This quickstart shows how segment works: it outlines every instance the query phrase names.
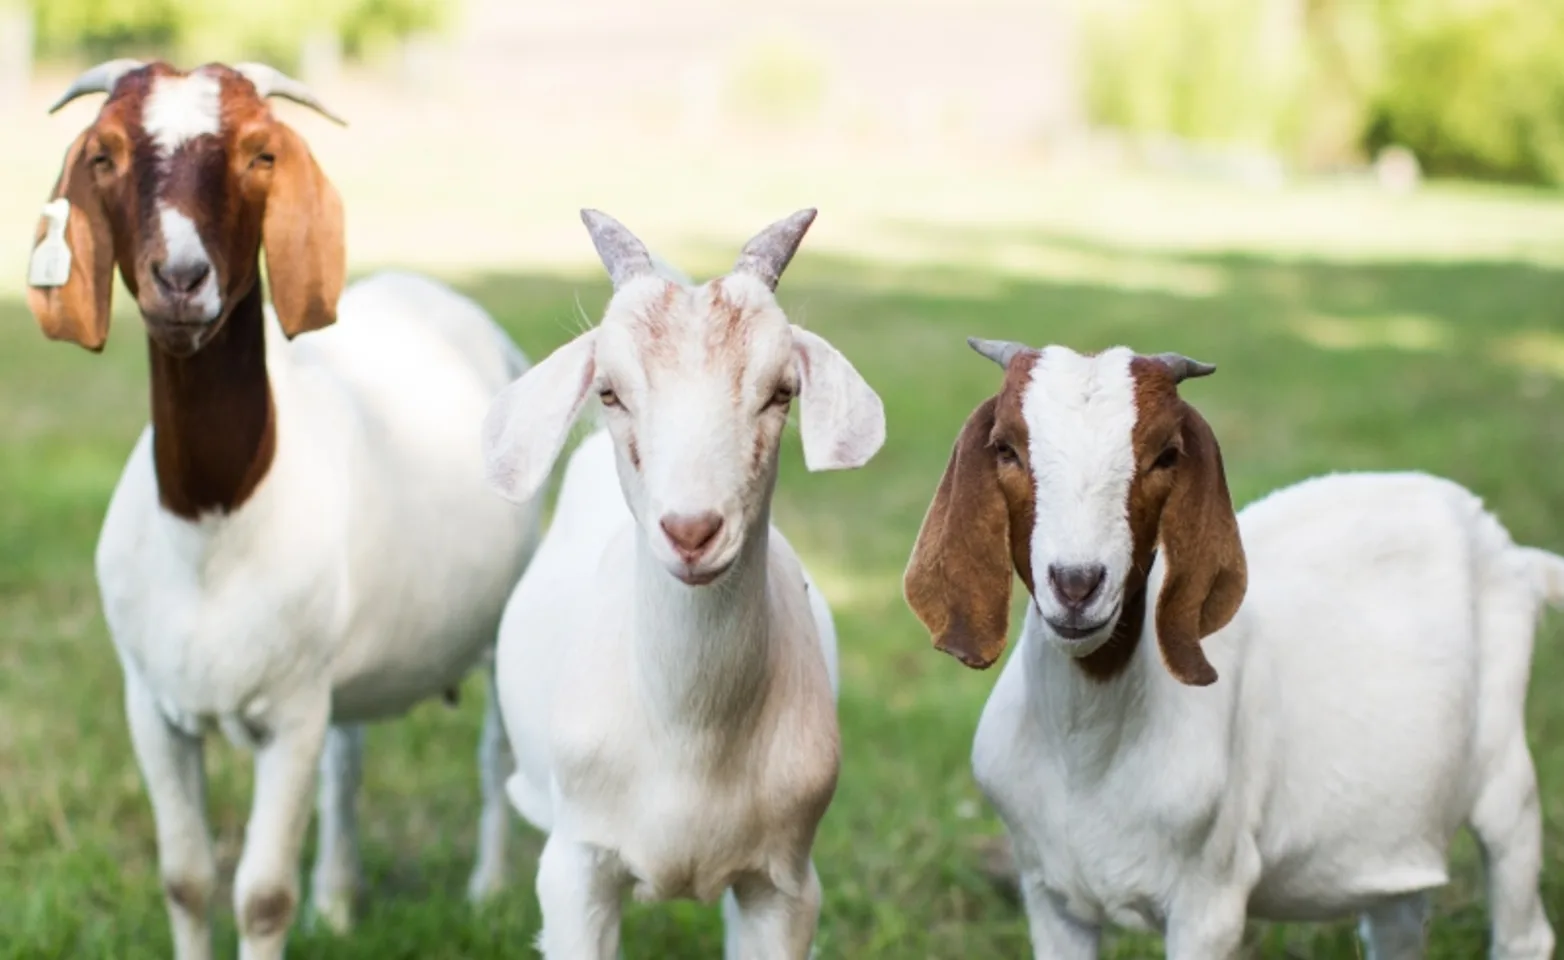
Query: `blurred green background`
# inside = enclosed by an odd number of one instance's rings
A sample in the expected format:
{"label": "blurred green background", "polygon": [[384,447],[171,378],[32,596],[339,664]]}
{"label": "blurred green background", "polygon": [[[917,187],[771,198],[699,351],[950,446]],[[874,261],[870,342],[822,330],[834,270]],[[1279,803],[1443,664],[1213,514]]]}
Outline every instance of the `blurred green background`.
{"label": "blurred green background", "polygon": [[[1027,957],[1021,911],[983,872],[985,841],[1002,833],[966,769],[972,733],[993,679],[937,654],[899,597],[901,569],[960,422],[997,386],[996,371],[964,346],[965,335],[1190,354],[1220,369],[1184,391],[1216,428],[1237,503],[1329,469],[1420,469],[1449,476],[1480,493],[1521,541],[1564,551],[1564,192],[1560,192],[1561,5],[1551,0],[1037,2],[1030,0],[777,0],[763,8],[711,0],[468,0],[461,4],[39,1],[37,6],[0,3],[0,588],[0,959],[159,957],[169,951],[149,811],[123,725],[119,673],[99,611],[90,558],[108,496],[146,414],[145,344],[123,292],[104,356],[42,341],[24,308],[22,281],[33,228],[66,146],[98,110],[92,97],[43,113],[80,67],[108,55],[165,55],[182,65],[260,56],[302,74],[351,125],[342,130],[289,103],[274,109],[304,134],[345,200],[353,275],[388,266],[433,272],[479,300],[536,360],[599,315],[608,290],[576,210],[606,208],[681,267],[711,276],[759,226],[807,204],[822,212],[778,293],[790,316],[838,345],[886,399],[890,437],[876,461],[857,473],[808,475],[789,437],[774,513],[831,600],[841,636],[844,774],[815,851],[827,895],[817,948],[821,959]],[[344,940],[300,928],[290,957],[449,959],[527,956],[538,918],[530,881],[539,840],[519,826],[513,890],[476,916],[461,900],[478,806],[474,759],[482,688],[475,677],[456,711],[433,703],[370,731],[361,818],[368,880],[361,927]],[[1564,929],[1564,678],[1564,616],[1540,628],[1528,717],[1547,821],[1544,892],[1554,924]],[[721,936],[713,907],[636,907],[625,926],[627,958],[714,957]],[[1486,925],[1480,863],[1463,837],[1434,919],[1432,958],[1482,957]],[[211,818],[225,872],[237,857],[248,801],[249,757],[216,740],[208,748]],[[1358,958],[1351,921],[1321,926],[1253,926],[1245,958]],[[1114,934],[1107,953],[1118,960],[1162,956],[1155,937]],[[220,904],[218,956],[233,956],[231,912]]]}
{"label": "blurred green background", "polygon": [[[1408,148],[1431,174],[1543,184],[1564,184],[1564,4],[1541,0],[1052,0],[1066,23],[1066,44],[1085,120],[1100,127],[1266,149],[1310,170],[1355,163],[1392,144]],[[162,54],[185,60],[265,59],[284,69],[296,69],[313,43],[354,59],[383,55],[409,36],[446,31],[461,18],[463,0],[127,0],[4,0],[17,15],[30,18],[31,47],[38,57],[102,59],[121,54]],[[782,111],[819,93],[799,88],[794,75],[771,91],[770,107]],[[750,70],[759,83],[770,65],[761,56]]]}

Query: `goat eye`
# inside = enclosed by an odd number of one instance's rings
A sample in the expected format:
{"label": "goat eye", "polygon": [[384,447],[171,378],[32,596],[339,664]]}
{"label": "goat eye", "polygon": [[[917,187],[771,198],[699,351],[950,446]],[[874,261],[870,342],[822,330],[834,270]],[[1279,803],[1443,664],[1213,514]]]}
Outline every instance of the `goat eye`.
{"label": "goat eye", "polygon": [[1177,462],[1179,455],[1179,450],[1175,447],[1170,446],[1162,451],[1151,466],[1151,470],[1164,470],[1173,467]]}
{"label": "goat eye", "polygon": [[263,152],[256,155],[251,164],[252,168],[257,169],[268,169],[272,168],[275,162],[275,158],[274,154],[267,152]]}
{"label": "goat eye", "polygon": [[106,152],[100,152],[92,157],[91,162],[94,167],[105,172],[111,172],[113,168],[112,160]]}
{"label": "goat eye", "polygon": [[785,385],[777,388],[768,402],[768,407],[786,407],[793,399],[795,395],[793,390]]}
{"label": "goat eye", "polygon": [[621,404],[616,392],[611,389],[605,389],[600,391],[599,396],[600,400],[605,407],[618,408]]}
{"label": "goat eye", "polygon": [[1020,458],[1013,446],[1004,442],[996,442],[994,446],[995,452],[999,461],[1003,463],[1017,465],[1020,463]]}

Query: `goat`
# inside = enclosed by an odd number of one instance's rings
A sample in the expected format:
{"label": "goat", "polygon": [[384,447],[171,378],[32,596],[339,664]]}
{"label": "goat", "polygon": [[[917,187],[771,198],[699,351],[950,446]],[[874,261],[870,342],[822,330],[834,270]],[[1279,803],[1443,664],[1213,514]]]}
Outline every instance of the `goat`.
{"label": "goat", "polygon": [[1474,831],[1487,857],[1495,959],[1546,960],[1554,943],[1539,894],[1541,821],[1534,769],[1524,737],[1523,704],[1539,606],[1564,602],[1564,558],[1518,545],[1475,496],[1453,482],[1418,473],[1335,474],[1276,491],[1235,516],[1213,430],[1178,394],[1177,383],[1215,370],[1177,355],[1138,356],[1121,347],[1087,357],[1066,349],[972,340],[975,349],[1005,368],[1003,386],[965,421],[919,534],[904,579],[906,600],[941,648],[975,669],[993,665],[1005,648],[1013,567],[1031,594],[1019,640],[981,715],[971,755],[975,779],[1004,822],[1013,846],[1036,957],[1083,960],[1098,956],[1099,929],[1107,922],[1164,932],[1169,960],[1236,958],[1246,919],[1315,920],[1358,914],[1369,955],[1380,960],[1421,956],[1431,890],[1446,882],[1446,846],[1463,821]]}
{"label": "goat", "polygon": [[[156,820],[160,866],[177,958],[207,958],[217,871],[203,805],[203,734],[214,727],[256,753],[254,798],[233,892],[243,958],[280,957],[298,898],[298,862],[319,766],[319,848],[311,894],[316,913],[336,930],[348,928],[359,871],[355,821],[362,723],[399,714],[430,695],[453,689],[492,649],[503,606],[536,543],[536,509],[516,510],[486,492],[476,430],[492,394],[528,367],[526,359],[477,305],[430,280],[386,273],[342,290],[345,270],[342,205],[300,135],[271,115],[265,97],[288,97],[325,112],[307,88],[264,65],[206,66],[185,74],[161,63],[114,61],[84,73],[54,108],[90,92],[109,94],[96,119],[72,144],[39,234],[28,302],[47,336],[99,351],[106,340],[113,267],[138,305],[148,338],[152,414],[112,495],[95,558],[104,612],[123,669],[129,730]],[[492,693],[479,752],[484,801],[472,896],[485,897],[502,883],[508,814],[501,789],[511,761]],[[264,248],[275,312],[264,309],[258,262]]]}
{"label": "goat", "polygon": [[546,477],[574,420],[594,393],[607,427],[585,440],[568,464],[553,524],[505,610],[497,652],[499,695],[518,765],[506,788],[518,812],[548,835],[535,881],[544,919],[539,946],[551,958],[611,958],[617,951],[622,894],[629,888],[639,900],[723,898],[728,957],[805,957],[814,936],[822,894],[809,854],[818,824],[832,798],[839,769],[834,633],[828,607],[770,517],[780,438],[795,396],[800,402],[805,463],[812,470],[856,468],[870,460],[884,440],[881,400],[843,356],[824,339],[790,324],[772,294],[815,213],[807,209],[769,227],[749,242],[732,273],[698,287],[657,268],[644,245],[611,217],[584,210],[584,220],[616,290],[599,325],[560,348],[497,397],[483,426],[490,481],[504,496],[528,502]]}

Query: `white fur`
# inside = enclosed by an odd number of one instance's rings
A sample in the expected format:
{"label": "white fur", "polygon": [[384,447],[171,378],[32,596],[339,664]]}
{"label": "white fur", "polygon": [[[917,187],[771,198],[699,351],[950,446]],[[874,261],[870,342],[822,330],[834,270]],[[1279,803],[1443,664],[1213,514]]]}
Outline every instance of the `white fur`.
{"label": "white fur", "polygon": [[[835,713],[836,645],[828,607],[768,514],[784,412],[766,405],[779,381],[799,383],[805,429],[843,465],[862,463],[876,450],[884,427],[878,399],[834,349],[810,357],[811,374],[799,372],[799,340],[763,284],[739,274],[722,279],[726,299],[748,310],[744,353],[709,355],[709,291],[646,276],[626,283],[613,300],[601,326],[561,349],[497,398],[485,429],[492,474],[510,497],[531,495],[517,476],[540,477],[586,390],[614,389],[623,406],[603,412],[609,426],[586,439],[567,465],[553,524],[505,611],[497,658],[501,705],[518,764],[507,791],[523,817],[549,833],[536,880],[544,918],[541,947],[549,958],[613,958],[618,947],[621,898],[628,889],[640,900],[725,897],[728,957],[801,959],[809,952],[820,905],[820,887],[809,856],[815,829],[834,788],[840,757]],[[658,526],[663,516],[717,511],[725,522],[706,558],[691,566],[679,560]],[[639,323],[666,301],[666,338],[644,355],[635,336]],[[704,587],[680,582],[690,575],[719,577]],[[754,463],[756,441],[767,455]]]}
{"label": "white fur", "polygon": [[[191,218],[164,201],[158,204],[159,224],[164,245],[164,260],[171,268],[194,263],[204,263],[211,267],[209,255]],[[215,270],[210,270],[192,298],[202,311],[202,319],[209,323],[217,318],[222,310]]]}
{"label": "white fur", "polygon": [[[423,699],[456,686],[491,651],[501,611],[536,541],[536,511],[501,503],[484,488],[476,428],[493,393],[528,364],[480,308],[446,288],[420,278],[385,273],[353,285],[341,299],[337,325],[288,342],[268,310],[267,357],[277,422],[274,464],[251,498],[231,514],[185,521],[160,507],[148,429],[135,448],[110,504],[97,552],[97,569],[105,612],[125,672],[130,725],[156,815],[163,877],[208,902],[215,889],[215,862],[201,805],[200,741],[193,736],[213,727],[258,752],[253,807],[235,885],[236,912],[258,895],[297,891],[297,860],[317,764],[320,768],[320,840],[313,892],[316,909],[332,924],[346,924],[358,871],[352,813],[360,747],[356,724],[398,715]],[[492,704],[482,750],[486,799],[473,894],[491,893],[503,875],[504,805],[499,790],[510,761]],[[171,909],[180,960],[210,955],[205,912]],[[241,957],[280,956],[285,931],[243,938]]]}
{"label": "white fur", "polygon": [[1036,500],[1050,509],[1039,509],[1031,536],[1032,582],[1037,585],[1037,603],[1047,618],[1057,620],[1068,615],[1049,588],[1048,567],[1103,563],[1107,568],[1102,587],[1081,612],[1083,622],[1109,622],[1100,635],[1083,639],[1084,643],[1098,642],[1110,631],[1130,568],[1131,534],[1125,506],[1136,463],[1130,441],[1136,419],[1134,382],[1129,367],[1133,352],[1120,347],[1096,357],[1084,357],[1061,346],[1044,349],[1033,366],[1032,377],[1022,400],[1022,414],[1029,426],[1029,458],[1036,485]]}
{"label": "white fur", "polygon": [[[1246,916],[1305,921],[1362,913],[1369,956],[1382,960],[1420,957],[1428,892],[1445,882],[1447,843],[1463,822],[1474,828],[1488,859],[1496,959],[1547,960],[1554,944],[1538,894],[1542,831],[1534,773],[1524,737],[1523,708],[1536,618],[1543,603],[1564,601],[1564,560],[1517,545],[1474,496],[1451,482],[1419,474],[1348,474],[1315,479],[1277,492],[1239,514],[1249,573],[1248,595],[1233,621],[1202,644],[1221,678],[1210,688],[1183,687],[1162,665],[1151,610],[1167,569],[1160,558],[1151,571],[1145,627],[1128,669],[1107,682],[1090,679],[1030,604],[1020,638],[985,707],[972,750],[975,777],[1005,823],[1016,853],[1036,957],[1057,960],[1096,958],[1100,927],[1112,923],[1164,932],[1169,960],[1228,960],[1237,956]],[[1113,351],[1090,377],[1076,361],[1049,364],[1060,379],[1028,405],[1033,447],[1063,465],[1078,455],[1105,472],[1101,491],[1071,498],[1090,485],[1040,488],[1037,517],[1097,510],[1101,517],[1051,521],[1101,537],[1081,558],[1123,566],[1129,544],[1116,530],[1124,506],[1107,500],[1107,487],[1122,490],[1122,457],[1106,434],[1127,431],[1121,403],[1079,406],[1072,417],[1063,404],[1086,384],[1116,378],[1123,359]],[[1033,543],[1064,543],[1049,533]]]}
{"label": "white fur", "polygon": [[201,136],[218,134],[221,126],[221,87],[218,78],[200,71],[183,76],[160,76],[154,79],[152,91],[144,101],[142,119],[143,128],[164,157],[169,156],[186,142]]}

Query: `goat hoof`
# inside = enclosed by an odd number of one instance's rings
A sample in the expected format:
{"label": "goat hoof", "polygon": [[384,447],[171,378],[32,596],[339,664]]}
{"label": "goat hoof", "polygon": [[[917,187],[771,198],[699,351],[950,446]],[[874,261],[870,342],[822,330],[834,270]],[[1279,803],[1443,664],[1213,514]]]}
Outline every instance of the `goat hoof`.
{"label": "goat hoof", "polygon": [[307,926],[311,929],[322,928],[336,935],[344,935],[350,932],[354,924],[353,907],[353,898],[351,893],[344,892],[313,898],[312,908],[307,919]]}
{"label": "goat hoof", "polygon": [[507,878],[502,870],[494,869],[480,869],[473,872],[468,885],[468,902],[474,906],[482,906],[491,901],[506,888]]}

